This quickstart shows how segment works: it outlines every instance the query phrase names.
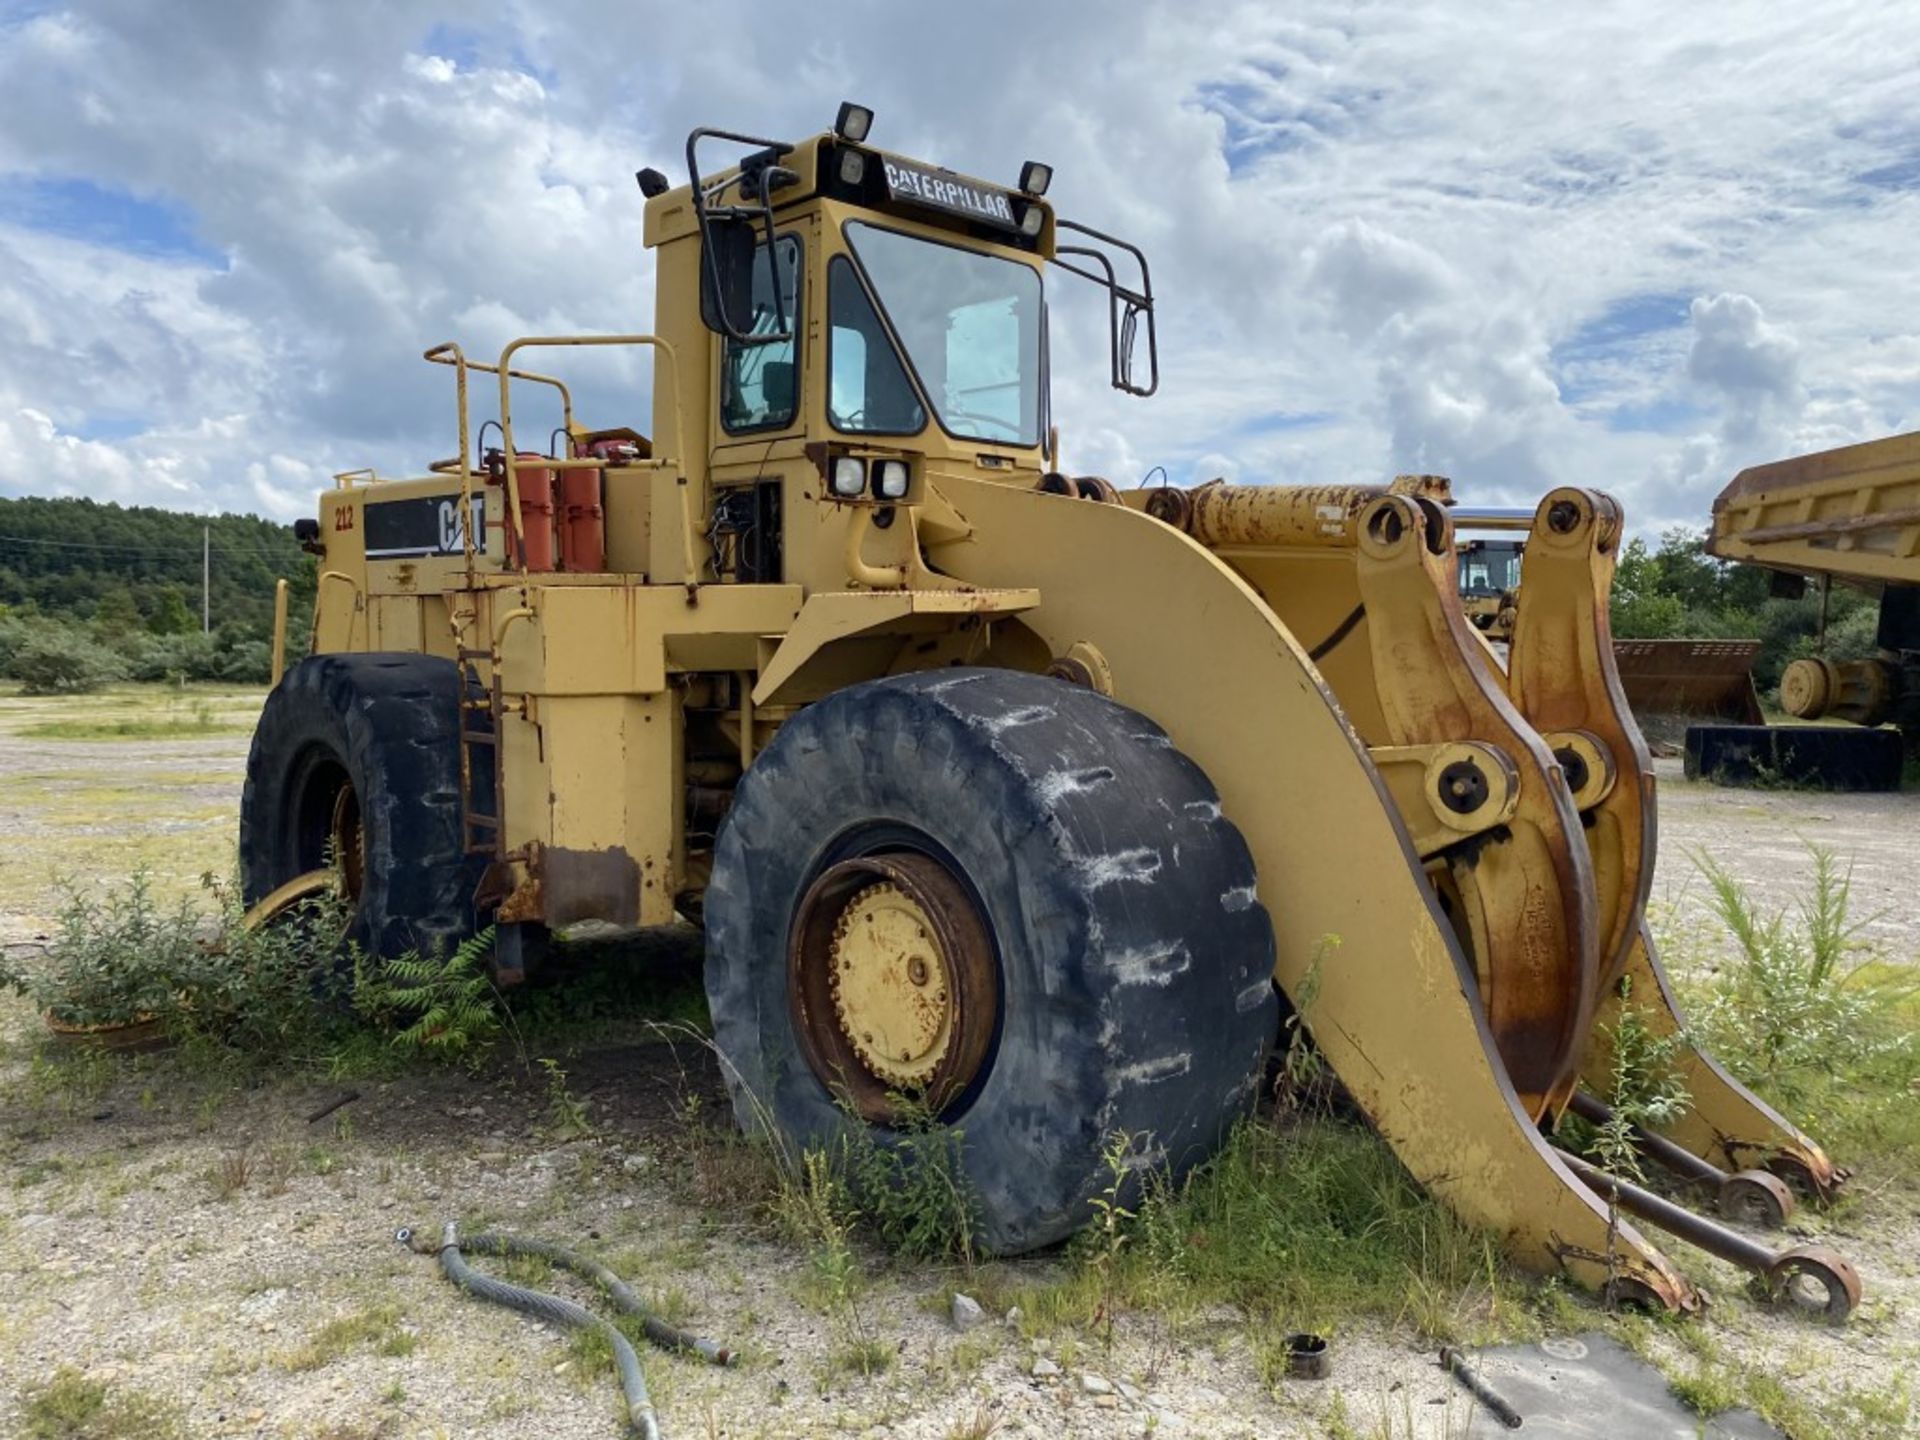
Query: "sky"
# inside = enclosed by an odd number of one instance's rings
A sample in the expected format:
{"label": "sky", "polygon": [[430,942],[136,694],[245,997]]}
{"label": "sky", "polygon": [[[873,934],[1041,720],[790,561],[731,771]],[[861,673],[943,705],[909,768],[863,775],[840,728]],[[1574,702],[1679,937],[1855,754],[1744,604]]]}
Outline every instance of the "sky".
{"label": "sky", "polygon": [[[1411,471],[1448,474],[1468,502],[1528,505],[1553,484],[1587,484],[1619,495],[1637,532],[1705,522],[1712,496],[1745,464],[1920,427],[1920,289],[1911,276],[1920,212],[1920,5],[1892,3],[1381,3],[822,3],[806,9],[722,0],[670,7],[650,0],[385,0],[377,7],[320,0],[0,0],[0,491],[298,517],[334,471],[365,465],[402,475],[456,449],[450,376],[418,356],[448,338],[483,356],[518,334],[647,330],[654,292],[633,171],[648,164],[678,176],[686,131],[700,123],[795,139],[827,127],[843,98],[874,107],[876,145],[1005,183],[1027,158],[1051,162],[1060,213],[1140,243],[1152,261],[1162,364],[1161,393],[1142,402],[1107,388],[1104,317],[1072,276],[1053,281],[1055,402],[1068,468],[1131,486],[1158,465],[1175,481],[1366,483]],[[646,365],[599,354],[575,367],[591,424],[649,426]]]}

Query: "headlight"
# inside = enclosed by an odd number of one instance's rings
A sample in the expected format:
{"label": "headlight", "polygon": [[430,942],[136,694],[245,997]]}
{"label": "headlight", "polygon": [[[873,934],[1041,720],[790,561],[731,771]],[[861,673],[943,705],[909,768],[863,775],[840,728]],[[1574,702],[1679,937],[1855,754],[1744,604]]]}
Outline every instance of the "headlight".
{"label": "headlight", "polygon": [[865,462],[857,457],[844,456],[834,459],[831,474],[831,489],[836,496],[842,498],[857,498],[865,491]]}
{"label": "headlight", "polygon": [[875,493],[881,498],[889,500],[900,500],[906,496],[909,486],[909,470],[906,461],[890,459],[877,462],[874,483]]}
{"label": "headlight", "polygon": [[850,102],[841,102],[834,125],[835,137],[858,144],[865,142],[868,137],[874,117],[873,109]]}
{"label": "headlight", "polygon": [[1038,203],[1028,205],[1022,215],[1019,228],[1022,234],[1030,238],[1037,237],[1041,232],[1044,222],[1044,212]]}

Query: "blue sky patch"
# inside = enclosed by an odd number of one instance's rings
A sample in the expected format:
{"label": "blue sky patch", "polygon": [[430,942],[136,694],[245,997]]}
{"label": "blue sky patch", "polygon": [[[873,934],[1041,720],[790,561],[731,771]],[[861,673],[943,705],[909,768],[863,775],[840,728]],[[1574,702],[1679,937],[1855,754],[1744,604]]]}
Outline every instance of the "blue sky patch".
{"label": "blue sky patch", "polygon": [[469,72],[484,68],[502,68],[515,70],[533,77],[546,89],[553,90],[559,81],[556,70],[536,64],[512,33],[435,23],[421,42],[422,52],[451,61],[458,71]]}
{"label": "blue sky patch", "polygon": [[60,426],[63,432],[85,440],[114,442],[133,438],[147,432],[153,425],[149,417],[127,414],[100,413],[88,415],[77,424]]}
{"label": "blue sky patch", "polygon": [[165,199],[141,196],[74,176],[37,176],[0,174],[0,221],[144,256],[167,259],[188,259],[224,269],[226,256],[200,239],[193,214],[185,207]]}
{"label": "blue sky patch", "polygon": [[477,30],[437,22],[430,28],[422,42],[423,53],[450,60],[459,70],[468,71],[479,68],[483,62],[484,36]]}
{"label": "blue sky patch", "polygon": [[1860,183],[1881,189],[1904,190],[1920,189],[1920,152],[1902,160],[1861,173],[1856,178]]}
{"label": "blue sky patch", "polygon": [[1237,175],[1265,156],[1289,151],[1352,132],[1361,113],[1376,107],[1385,92],[1377,88],[1359,85],[1336,87],[1312,103],[1300,104],[1285,91],[1289,70],[1277,62],[1258,62],[1251,67],[1269,80],[1267,84],[1232,81],[1204,83],[1194,93],[1201,107],[1223,119],[1225,130],[1224,152],[1231,173]]}
{"label": "blue sky patch", "polygon": [[1596,379],[1624,364],[1645,338],[1686,325],[1691,295],[1682,292],[1629,295],[1610,303],[1600,313],[1583,322],[1573,334],[1553,347],[1549,361],[1564,404],[1575,405],[1600,397],[1603,388]]}

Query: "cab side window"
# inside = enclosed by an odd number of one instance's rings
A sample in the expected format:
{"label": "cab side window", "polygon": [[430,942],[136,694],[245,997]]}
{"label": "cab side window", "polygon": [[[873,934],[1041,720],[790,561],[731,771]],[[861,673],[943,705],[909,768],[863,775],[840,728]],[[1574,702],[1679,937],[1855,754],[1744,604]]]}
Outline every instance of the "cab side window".
{"label": "cab side window", "polygon": [[753,269],[753,315],[751,335],[778,334],[783,309],[788,339],[758,344],[741,344],[730,339],[725,342],[722,369],[721,419],[725,430],[734,434],[786,427],[795,419],[799,392],[795,340],[800,332],[799,243],[794,236],[778,236],[773,244],[781,296],[781,307],[776,308],[764,244],[756,254]]}

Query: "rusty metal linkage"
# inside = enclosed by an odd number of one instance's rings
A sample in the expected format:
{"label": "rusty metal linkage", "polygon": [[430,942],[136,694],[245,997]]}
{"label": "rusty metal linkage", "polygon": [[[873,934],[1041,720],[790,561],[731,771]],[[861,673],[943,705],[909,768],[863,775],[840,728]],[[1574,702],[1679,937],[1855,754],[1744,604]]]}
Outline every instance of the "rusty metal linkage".
{"label": "rusty metal linkage", "polygon": [[[1590,1189],[1619,1208],[1759,1277],[1774,1301],[1789,1301],[1819,1310],[1830,1324],[1841,1325],[1858,1305],[1861,1295],[1860,1279],[1850,1263],[1826,1245],[1802,1246],[1779,1252],[1636,1185],[1612,1175],[1563,1150],[1558,1157]],[[1811,1282],[1824,1296],[1816,1301],[1802,1282]]]}
{"label": "rusty metal linkage", "polygon": [[[1667,1138],[1638,1125],[1629,1127],[1635,1146],[1675,1176],[1713,1192],[1722,1217],[1766,1229],[1781,1229],[1794,1212],[1795,1204],[1792,1192],[1780,1178],[1764,1170],[1744,1170],[1733,1174],[1688,1151]],[[1613,1109],[1586,1091],[1577,1091],[1570,1105],[1573,1112],[1597,1127],[1614,1123]]]}

